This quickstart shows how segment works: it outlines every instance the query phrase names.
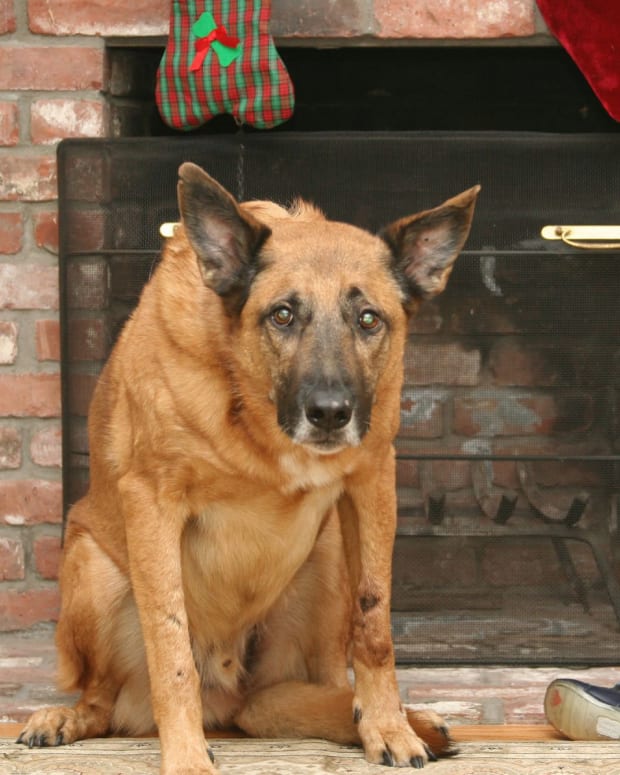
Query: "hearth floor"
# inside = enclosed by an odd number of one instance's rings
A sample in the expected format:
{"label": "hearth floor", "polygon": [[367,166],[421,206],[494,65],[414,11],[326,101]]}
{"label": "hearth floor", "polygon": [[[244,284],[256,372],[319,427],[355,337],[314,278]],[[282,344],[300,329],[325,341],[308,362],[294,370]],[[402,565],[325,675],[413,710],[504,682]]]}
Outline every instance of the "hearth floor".
{"label": "hearth floor", "polygon": [[[451,726],[492,725],[545,725],[543,700],[547,685],[556,677],[573,677],[602,685],[611,685],[620,682],[620,667],[606,667],[582,669],[554,668],[457,666],[453,667],[415,667],[399,668],[397,672],[402,699],[405,703],[430,707],[442,715]],[[64,697],[57,692],[54,681],[56,659],[53,641],[53,630],[47,628],[24,634],[0,634],[0,722],[9,725],[23,722],[35,709],[48,704],[58,704],[71,698]]]}

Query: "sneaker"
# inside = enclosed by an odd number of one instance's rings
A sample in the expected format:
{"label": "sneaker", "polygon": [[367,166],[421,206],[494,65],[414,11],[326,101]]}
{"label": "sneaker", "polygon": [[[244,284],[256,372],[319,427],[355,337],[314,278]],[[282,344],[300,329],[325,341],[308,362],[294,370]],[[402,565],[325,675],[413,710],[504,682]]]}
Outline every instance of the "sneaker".
{"label": "sneaker", "polygon": [[575,679],[558,679],[551,683],[546,692],[544,706],[547,719],[557,730],[570,739],[577,740],[620,739],[620,686],[610,688],[595,686]]}

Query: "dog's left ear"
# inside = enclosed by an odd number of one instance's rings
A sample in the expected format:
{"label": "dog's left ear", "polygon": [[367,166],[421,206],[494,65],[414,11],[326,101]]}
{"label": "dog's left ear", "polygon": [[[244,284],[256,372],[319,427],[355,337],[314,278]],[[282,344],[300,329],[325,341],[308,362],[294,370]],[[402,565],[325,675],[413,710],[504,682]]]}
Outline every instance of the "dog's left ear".
{"label": "dog's left ear", "polygon": [[393,259],[393,270],[406,295],[405,308],[417,300],[433,297],[444,290],[455,261],[467,239],[480,186],[475,186],[443,203],[439,207],[400,219],[384,229],[380,235],[390,247]]}
{"label": "dog's left ear", "polygon": [[179,169],[178,198],[179,208],[187,237],[197,257],[204,283],[222,297],[229,312],[238,311],[244,303],[257,270],[256,261],[259,250],[270,234],[270,229],[242,210],[231,194],[197,165],[185,162]]}

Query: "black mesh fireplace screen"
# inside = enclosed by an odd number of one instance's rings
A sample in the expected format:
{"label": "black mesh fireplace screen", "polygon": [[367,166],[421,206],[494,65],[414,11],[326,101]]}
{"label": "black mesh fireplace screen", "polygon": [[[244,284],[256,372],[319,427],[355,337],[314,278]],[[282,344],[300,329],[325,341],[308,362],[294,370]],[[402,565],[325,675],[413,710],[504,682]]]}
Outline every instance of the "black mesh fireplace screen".
{"label": "black mesh fireplace screen", "polygon": [[483,184],[473,230],[444,295],[424,307],[411,326],[398,446],[399,527],[394,559],[393,631],[400,662],[451,663],[616,664],[619,658],[620,587],[618,583],[618,534],[620,339],[620,246],[598,242],[598,249],[588,250],[539,236],[543,225],[620,224],[620,137],[616,135],[557,135],[498,133],[272,133],[168,139],[64,141],[59,148],[63,362],[64,478],[67,507],[85,491],[88,478],[87,410],[94,383],[111,346],[158,259],[161,222],[175,220],[177,167],[186,159],[200,164],[241,199],[268,198],[285,203],[300,195],[318,204],[329,216],[374,229],[398,217],[432,206],[476,183]]}

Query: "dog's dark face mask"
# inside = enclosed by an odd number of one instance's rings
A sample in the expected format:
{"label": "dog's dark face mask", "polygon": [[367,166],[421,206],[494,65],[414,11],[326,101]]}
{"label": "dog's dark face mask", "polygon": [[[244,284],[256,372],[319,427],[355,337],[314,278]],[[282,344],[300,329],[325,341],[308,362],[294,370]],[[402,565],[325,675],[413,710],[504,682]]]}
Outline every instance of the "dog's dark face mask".
{"label": "dog's dark face mask", "polygon": [[391,319],[375,300],[370,299],[356,286],[342,286],[336,281],[327,289],[325,282],[314,283],[312,275],[304,277],[303,271],[296,286],[288,293],[280,294],[264,311],[261,322],[264,340],[273,354],[270,359],[274,401],[279,425],[295,443],[311,446],[318,452],[328,453],[359,444],[369,428],[376,386],[389,352]]}
{"label": "dog's dark face mask", "polygon": [[187,163],[180,168],[179,203],[186,234],[196,254],[204,283],[219,295],[232,325],[239,333],[238,347],[243,348],[243,362],[255,370],[250,376],[250,392],[272,403],[279,427],[294,442],[324,454],[359,445],[370,428],[378,383],[388,374],[399,380],[407,319],[422,299],[434,296],[444,288],[456,258],[468,234],[478,188],[471,189],[439,207],[392,223],[377,237],[349,225],[328,221],[312,207],[300,205],[291,213],[268,203],[251,203],[240,206],[228,192],[196,166]]}

